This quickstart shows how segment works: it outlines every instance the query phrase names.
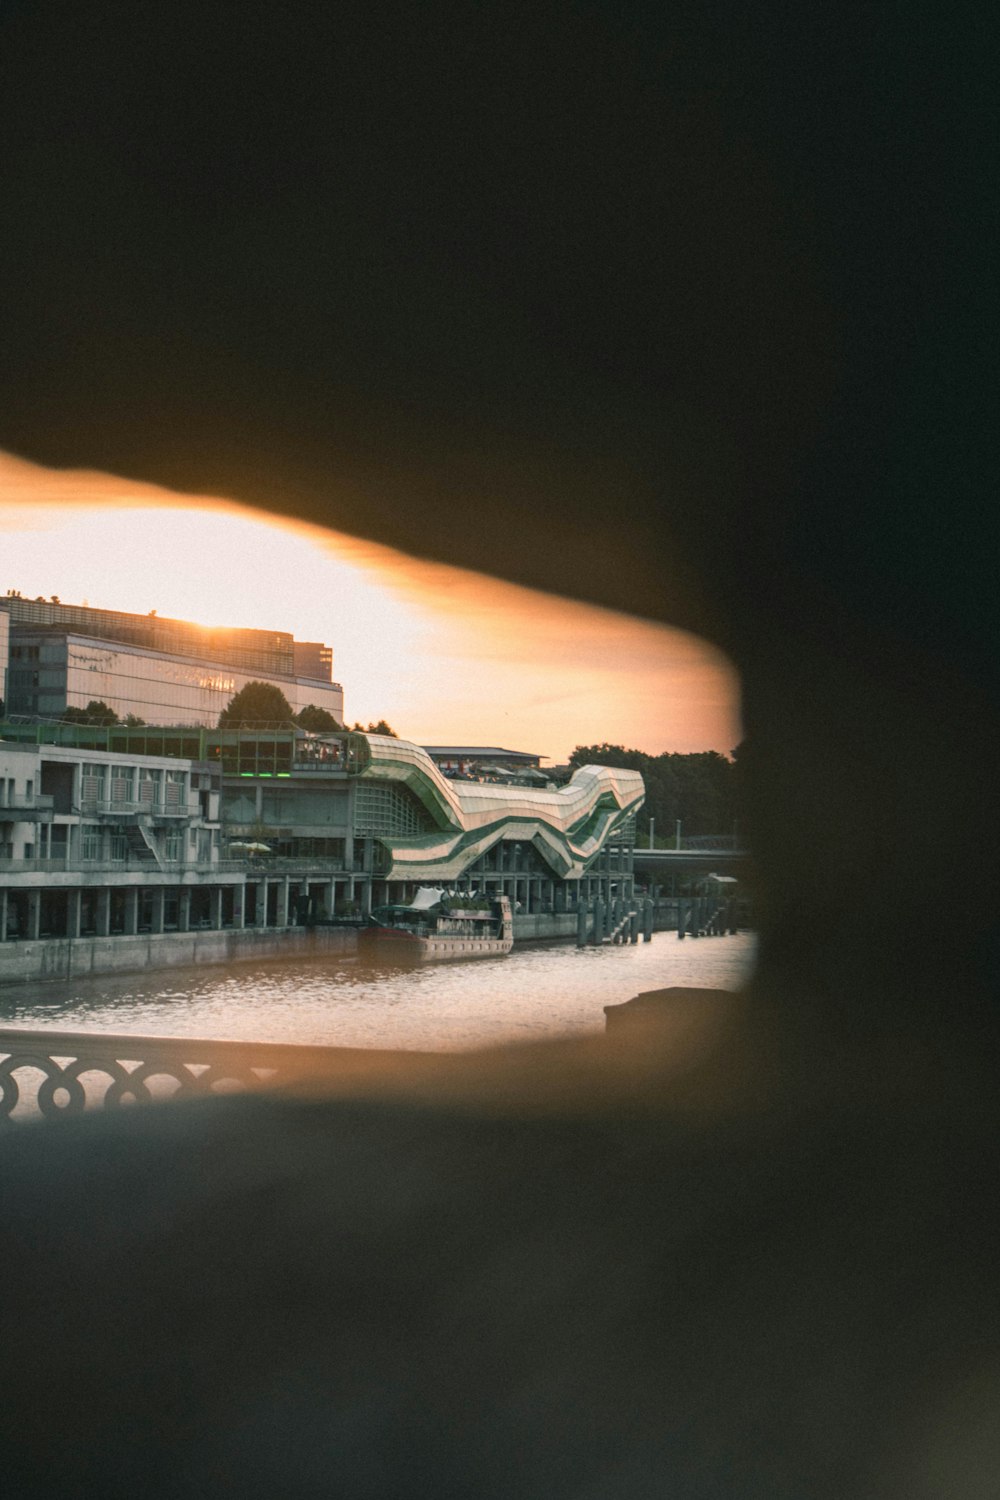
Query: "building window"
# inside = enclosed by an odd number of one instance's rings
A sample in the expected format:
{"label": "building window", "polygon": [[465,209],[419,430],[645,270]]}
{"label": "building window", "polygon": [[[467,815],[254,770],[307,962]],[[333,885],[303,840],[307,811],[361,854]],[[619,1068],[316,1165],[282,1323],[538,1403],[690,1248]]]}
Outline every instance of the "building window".
{"label": "building window", "polygon": [[81,806],[87,809],[97,807],[105,798],[105,768],[101,766],[95,766],[85,765],[82,769],[80,794]]}
{"label": "building window", "polygon": [[127,804],[134,800],[135,767],[120,766],[113,768],[111,786],[111,801],[117,804]]}
{"label": "building window", "polygon": [[167,771],[164,786],[164,806],[180,808],[184,805],[186,800],[185,791],[186,776],[184,772]]}
{"label": "building window", "polygon": [[390,784],[361,781],[357,788],[354,818],[354,830],[357,834],[379,836],[409,836],[429,831],[433,827],[428,812],[407,788]]}
{"label": "building window", "polygon": [[139,774],[137,800],[140,805],[147,805],[152,806],[158,799],[156,794],[158,789],[153,773],[142,767]]}
{"label": "building window", "polygon": [[162,841],[162,849],[163,857],[169,860],[179,861],[183,856],[183,837],[182,830],[176,829],[170,829],[164,833]]}

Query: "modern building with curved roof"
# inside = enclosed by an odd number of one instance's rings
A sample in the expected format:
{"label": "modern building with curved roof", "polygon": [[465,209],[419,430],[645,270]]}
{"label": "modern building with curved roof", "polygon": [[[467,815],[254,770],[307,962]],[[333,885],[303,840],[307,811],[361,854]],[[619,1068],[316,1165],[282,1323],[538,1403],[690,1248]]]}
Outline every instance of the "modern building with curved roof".
{"label": "modern building with curved roof", "polygon": [[[391,881],[455,880],[474,873],[495,879],[504,872],[487,857],[505,843],[533,849],[552,877],[562,882],[582,879],[608,845],[632,844],[633,817],[645,798],[644,782],[639,772],[603,766],[579,767],[565,786],[539,788],[491,781],[455,780],[445,776],[425,749],[404,740],[365,734],[356,763],[362,791],[354,826],[363,832],[365,792],[382,792],[383,815],[376,835],[384,852],[382,877]],[[392,818],[394,792],[398,817]]]}
{"label": "modern building with curved roof", "polygon": [[508,896],[522,917],[568,912],[594,896],[632,895],[634,815],[644,799],[644,781],[635,771],[599,766],[579,767],[565,785],[524,783],[522,772],[464,780],[441,770],[424,748],[404,740],[358,732],[310,733],[293,724],[214,729],[195,726],[99,725],[37,720],[0,722],[0,946],[9,935],[73,940],[188,931],[194,921],[220,928],[283,927],[300,921],[356,919],[380,903],[409,900],[421,883]]}

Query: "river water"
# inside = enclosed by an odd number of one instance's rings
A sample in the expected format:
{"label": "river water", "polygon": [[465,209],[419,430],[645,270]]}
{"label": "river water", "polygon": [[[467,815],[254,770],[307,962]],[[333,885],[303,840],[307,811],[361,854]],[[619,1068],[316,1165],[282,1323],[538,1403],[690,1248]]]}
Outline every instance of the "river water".
{"label": "river water", "polygon": [[459,1050],[499,1041],[521,1041],[604,1029],[604,1005],[626,1002],[640,992],[677,985],[737,989],[749,975],[756,945],[750,934],[679,941],[674,933],[657,933],[650,944],[577,949],[572,943],[523,946],[508,957],[412,966],[347,957],[272,959],[4,988],[0,993],[0,1024],[72,1030],[380,1048]]}

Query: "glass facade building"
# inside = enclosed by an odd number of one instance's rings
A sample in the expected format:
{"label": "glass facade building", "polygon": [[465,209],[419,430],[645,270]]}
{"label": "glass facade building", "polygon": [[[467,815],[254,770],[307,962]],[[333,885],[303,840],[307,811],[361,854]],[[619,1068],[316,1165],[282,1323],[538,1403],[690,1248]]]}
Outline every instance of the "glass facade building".
{"label": "glass facade building", "polygon": [[328,711],[339,723],[343,721],[343,691],[339,684],[236,668],[222,662],[182,657],[70,633],[14,628],[9,651],[7,713],[59,718],[68,707],[85,708],[92,700],[106,703],[121,719],[130,713],[152,724],[184,724],[214,726],[234,695],[253,680],[269,681],[281,689],[295,714],[311,703]]}
{"label": "glass facade building", "polygon": [[160,617],[153,611],[146,615],[92,608],[86,605],[67,605],[56,599],[25,599],[14,592],[0,598],[0,608],[13,627],[44,628],[135,646],[151,651],[214,661],[247,671],[253,676],[309,677],[329,683],[332,679],[332,648],[317,642],[298,643],[289,632],[227,627],[205,627],[192,622]]}

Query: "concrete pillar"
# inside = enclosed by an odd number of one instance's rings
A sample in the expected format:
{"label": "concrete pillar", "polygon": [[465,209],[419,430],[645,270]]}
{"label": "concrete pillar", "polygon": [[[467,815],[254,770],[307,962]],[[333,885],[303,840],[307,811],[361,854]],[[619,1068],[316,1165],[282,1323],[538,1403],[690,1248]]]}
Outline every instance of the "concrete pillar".
{"label": "concrete pillar", "polygon": [[30,940],[38,940],[40,927],[40,915],[41,895],[40,891],[29,891],[27,898],[28,915],[26,937]]}
{"label": "concrete pillar", "polygon": [[352,830],[348,830],[345,836],[344,842],[345,846],[344,859],[344,864],[347,871],[353,870],[354,864],[354,839]]}
{"label": "concrete pillar", "polygon": [[7,891],[4,889],[0,891],[0,942],[5,942],[7,937]]}
{"label": "concrete pillar", "polygon": [[111,893],[108,888],[98,890],[96,908],[96,936],[101,937],[108,937],[110,933]]}
{"label": "concrete pillar", "polygon": [[240,884],[233,887],[233,929],[243,929],[245,922],[246,898],[246,889],[245,884]]}
{"label": "concrete pillar", "polygon": [[82,894],[79,889],[67,891],[66,922],[66,937],[71,938],[79,938],[81,922],[81,898]]}
{"label": "concrete pillar", "polygon": [[287,927],[289,923],[289,906],[290,884],[288,876],[278,882],[277,889],[276,927]]}
{"label": "concrete pillar", "polygon": [[213,929],[220,930],[222,926],[222,888],[214,885],[209,892],[210,916],[210,924]]}
{"label": "concrete pillar", "polygon": [[256,913],[255,926],[263,928],[267,926],[267,911],[268,883],[266,878],[256,883]]}
{"label": "concrete pillar", "polygon": [[139,898],[140,892],[136,887],[126,889],[125,896],[124,921],[124,935],[133,936],[137,934],[138,928]]}
{"label": "concrete pillar", "polygon": [[335,913],[336,903],[336,880],[332,879],[327,882],[325,915],[329,918],[333,917]]}
{"label": "concrete pillar", "polygon": [[164,930],[164,917],[165,893],[163,887],[157,887],[152,889],[151,930],[151,934],[162,934]]}
{"label": "concrete pillar", "polygon": [[367,916],[371,914],[372,906],[372,892],[373,882],[369,876],[362,881],[361,901],[362,913]]}
{"label": "concrete pillar", "polygon": [[191,887],[181,887],[179,891],[178,904],[178,932],[188,932],[190,929]]}

